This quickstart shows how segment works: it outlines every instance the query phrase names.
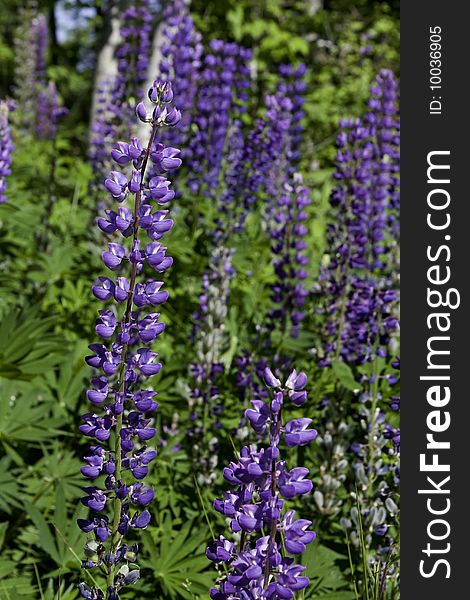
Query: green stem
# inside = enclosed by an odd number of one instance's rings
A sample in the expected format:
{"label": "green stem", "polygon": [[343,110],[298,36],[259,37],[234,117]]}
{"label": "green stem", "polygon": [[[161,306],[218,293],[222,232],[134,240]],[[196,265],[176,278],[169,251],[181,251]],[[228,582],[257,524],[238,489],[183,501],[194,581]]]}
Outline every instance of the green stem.
{"label": "green stem", "polygon": [[[263,589],[266,589],[269,583],[270,568],[269,559],[270,551],[274,544],[277,532],[277,526],[275,518],[271,519],[271,527],[270,536],[266,558]],[[276,496],[277,485],[276,470],[276,460],[273,458],[271,465],[271,494],[273,506],[274,507]],[[281,411],[279,412],[275,426],[275,437],[278,438],[279,436],[282,424]]]}
{"label": "green stem", "polygon": [[[371,390],[372,401],[371,404],[371,415],[370,428],[368,436],[368,451],[369,465],[373,460],[375,437],[376,416],[378,400],[378,381],[379,377],[378,358],[379,357],[375,356],[373,366],[373,375],[374,379]],[[371,495],[372,491],[373,476],[372,469],[369,469],[368,480],[368,487],[367,492],[369,497]]]}

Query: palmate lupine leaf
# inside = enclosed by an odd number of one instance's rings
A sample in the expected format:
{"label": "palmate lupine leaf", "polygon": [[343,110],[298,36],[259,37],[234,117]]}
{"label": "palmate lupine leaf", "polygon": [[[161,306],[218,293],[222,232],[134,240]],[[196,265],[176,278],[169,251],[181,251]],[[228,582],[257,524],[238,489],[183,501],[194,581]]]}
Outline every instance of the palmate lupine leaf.
{"label": "palmate lupine leaf", "polygon": [[83,490],[83,479],[79,471],[82,462],[60,444],[59,440],[55,440],[53,444],[47,447],[42,446],[43,456],[20,477],[20,481],[28,495],[38,498],[37,504],[40,508],[52,504],[57,488],[61,487],[68,502],[82,496]]}
{"label": "palmate lupine leaf", "polygon": [[8,453],[8,446],[16,446],[22,443],[37,446],[40,442],[50,440],[52,436],[58,436],[61,432],[58,427],[64,422],[63,418],[51,417],[51,401],[45,401],[40,395],[35,397],[32,393],[18,395],[5,395],[4,392],[9,386],[2,386],[2,401],[0,405],[0,444],[6,445],[5,449]]}
{"label": "palmate lupine leaf", "polygon": [[9,457],[3,457],[0,461],[0,511],[11,515],[11,509],[15,507],[21,507],[19,488],[17,478],[10,472],[9,468],[11,461]]}
{"label": "palmate lupine leaf", "polygon": [[54,510],[50,516],[46,517],[44,511],[40,511],[32,502],[25,502],[26,513],[34,525],[35,531],[31,530],[23,533],[24,540],[36,546],[50,558],[57,567],[46,576],[55,578],[61,574],[80,569],[81,563],[79,556],[82,544],[81,533],[76,524],[76,520],[85,516],[86,512],[83,506],[77,505],[73,514],[68,513],[64,494],[62,488],[58,485],[56,493]]}
{"label": "palmate lupine leaf", "polygon": [[48,524],[44,517],[35,505],[29,502],[25,502],[24,504],[26,512],[36,528],[38,536],[38,542],[41,549],[57,564],[59,563],[60,559],[55,541]]}
{"label": "palmate lupine leaf", "polygon": [[55,317],[44,317],[39,315],[38,309],[30,308],[21,310],[15,308],[4,316],[0,325],[0,377],[21,380],[30,380],[61,362],[64,352],[64,339],[53,332]]}
{"label": "palmate lupine leaf", "polygon": [[187,522],[180,531],[174,532],[171,520],[167,519],[159,530],[158,541],[154,541],[149,531],[145,532],[144,544],[148,553],[142,562],[144,567],[152,569],[154,576],[163,590],[163,597],[174,599],[183,598],[189,600],[199,597],[207,598],[207,591],[211,586],[213,577],[211,572],[204,572],[207,568],[207,560],[204,553],[208,534],[203,530],[195,530],[195,522]]}
{"label": "palmate lupine leaf", "polygon": [[38,596],[38,590],[27,576],[19,575],[18,576],[14,575],[14,568],[18,565],[13,561],[6,560],[0,558],[0,596],[1,600],[16,600],[16,598],[37,600]]}
{"label": "palmate lupine leaf", "polygon": [[311,580],[311,584],[305,591],[305,600],[317,598],[332,600],[354,600],[354,595],[352,591],[349,591],[349,582],[344,575],[344,568],[342,568],[341,563],[347,564],[347,558],[327,547],[322,545],[313,544],[309,546],[303,556],[304,563],[307,567],[307,575]]}
{"label": "palmate lupine leaf", "polygon": [[66,585],[64,582],[58,583],[58,578],[49,581],[47,588],[43,593],[43,597],[41,597],[41,600],[76,600],[78,597],[78,593],[76,585],[72,584],[66,587]]}
{"label": "palmate lupine leaf", "polygon": [[51,250],[49,254],[44,254],[40,255],[37,265],[38,269],[30,273],[31,280],[38,283],[43,283],[52,284],[63,279],[65,274],[69,273],[74,261],[74,247],[70,244],[66,244],[56,239],[54,241],[55,245]]}
{"label": "palmate lupine leaf", "polygon": [[47,386],[49,388],[51,396],[58,400],[55,404],[58,412],[61,414],[64,408],[74,411],[84,392],[85,385],[85,381],[88,376],[90,371],[83,358],[86,353],[88,344],[84,341],[79,341],[71,351],[69,355],[63,359],[57,369],[51,370],[44,374]]}

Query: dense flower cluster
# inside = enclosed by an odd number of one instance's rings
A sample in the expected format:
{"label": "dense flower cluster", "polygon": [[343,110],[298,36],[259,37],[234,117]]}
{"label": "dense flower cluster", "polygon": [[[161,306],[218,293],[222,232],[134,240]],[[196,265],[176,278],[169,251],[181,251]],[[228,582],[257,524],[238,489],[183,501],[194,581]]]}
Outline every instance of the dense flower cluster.
{"label": "dense flower cluster", "polygon": [[175,93],[178,98],[180,108],[182,112],[182,118],[179,124],[174,129],[167,131],[163,141],[183,147],[183,154],[190,132],[190,128],[195,101],[203,48],[201,41],[201,34],[196,30],[185,0],[175,0],[168,3],[163,13],[161,57],[159,68],[159,74],[162,79],[169,79],[175,82]]}
{"label": "dense flower cluster", "polygon": [[309,262],[305,252],[307,245],[303,238],[308,234],[308,228],[304,223],[308,217],[306,209],[310,204],[310,190],[304,185],[300,174],[294,174],[293,179],[293,186],[287,183],[283,187],[281,194],[277,200],[277,207],[273,226],[271,232],[276,281],[272,289],[272,299],[276,307],[269,314],[269,328],[279,327],[283,332],[290,324],[290,333],[292,337],[298,337],[301,324],[305,316],[302,309],[306,301],[308,291],[305,286],[304,282],[308,275],[306,268]]}
{"label": "dense flower cluster", "polygon": [[252,165],[248,190],[255,195],[259,192],[264,192],[268,199],[267,212],[272,214],[275,204],[275,200],[280,192],[289,174],[288,155],[290,141],[290,129],[292,121],[292,103],[290,99],[282,94],[267,95],[265,102],[265,116],[259,120],[250,136],[250,145],[253,149]]}
{"label": "dense flower cluster", "polygon": [[34,57],[35,61],[35,70],[36,80],[39,85],[44,85],[46,78],[46,59],[47,37],[48,33],[46,17],[42,14],[38,14],[33,20],[31,24],[31,35],[32,47],[30,51]]}
{"label": "dense flower cluster", "polygon": [[[399,527],[398,518],[399,514],[398,499],[400,476],[400,430],[388,422],[384,411],[379,402],[380,396],[374,381],[364,381],[361,395],[359,412],[362,429],[362,439],[353,443],[351,447],[354,457],[354,468],[356,483],[357,504],[361,507],[361,522],[365,549],[368,553],[368,561],[374,569],[378,563],[385,564],[389,558],[396,550],[393,546],[394,536],[389,533],[391,529]],[[350,532],[350,538],[356,549],[361,547],[359,529],[358,508],[354,505],[348,517],[342,519],[342,526]],[[397,371],[400,367],[400,361],[398,357],[391,363],[394,371],[386,377],[392,386],[398,383]],[[391,403],[393,412],[399,411],[399,397],[393,395]],[[393,570],[385,574],[388,578],[398,576],[397,572]],[[369,387],[366,383],[373,383]]]}
{"label": "dense flower cluster", "polygon": [[133,107],[138,98],[143,96],[143,88],[147,79],[151,41],[152,19],[148,0],[138,0],[138,2],[127,8],[122,15],[122,24],[120,30],[120,43],[116,49],[117,69],[117,75],[110,80],[105,80],[100,83],[97,95],[97,105],[90,133],[90,144],[89,155],[96,175],[100,178],[104,176],[109,167],[109,160],[107,149],[110,142],[117,137],[131,137],[133,127]]}
{"label": "dense flower cluster", "polygon": [[36,128],[37,137],[44,139],[54,139],[56,135],[58,122],[63,117],[68,113],[67,107],[61,106],[56,86],[52,81],[39,92],[38,99],[38,114]]}
{"label": "dense flower cluster", "polygon": [[236,44],[215,39],[210,42],[210,52],[204,55],[201,67],[196,112],[194,120],[194,132],[191,138],[188,154],[188,166],[190,170],[189,187],[194,192],[198,192],[203,188],[208,195],[214,196],[218,190],[223,157],[232,118],[244,110],[243,102],[246,98],[246,91],[250,84],[250,75],[247,63],[251,58],[251,51]]}
{"label": "dense flower cluster", "polygon": [[[399,459],[400,431],[388,422],[383,401],[383,392],[389,393],[398,380],[395,370],[399,368],[399,360],[393,359],[394,333],[399,326],[396,310],[398,295],[394,274],[398,233],[397,216],[399,205],[399,130],[397,84],[391,72],[382,70],[372,88],[368,111],[363,118],[343,121],[337,141],[337,185],[330,197],[335,219],[328,232],[329,260],[320,271],[327,313],[326,342],[320,365],[327,368],[335,358],[350,365],[357,381],[353,404],[357,411],[357,427],[346,430],[342,419],[333,420],[338,411],[331,404],[327,412],[332,432],[343,430],[353,456],[354,476],[349,489],[355,501],[348,514],[341,521],[354,547],[363,552],[370,567],[388,580],[398,574],[386,566],[393,551],[389,529],[397,525],[396,489],[399,483]],[[333,498],[334,488],[344,483],[343,465],[344,445],[338,446],[328,457],[321,492],[315,499],[320,509],[334,514],[340,505]],[[399,409],[399,397],[393,394],[390,406],[394,412]]]}
{"label": "dense flower cluster", "polygon": [[[104,489],[95,484],[85,488],[86,494],[81,502],[91,511],[88,519],[79,520],[79,528],[95,537],[87,542],[84,568],[99,568],[106,573],[107,600],[117,599],[121,588],[136,581],[140,577],[138,568],[129,569],[128,563],[134,563],[137,547],[128,545],[123,541],[130,528],[144,529],[151,520],[147,508],[155,492],[142,482],[149,470],[149,463],[156,457],[156,450],[146,445],[155,435],[151,414],[158,406],[155,400],[157,393],[152,388],[142,389],[141,380],[159,372],[162,366],[157,360],[158,355],[148,347],[166,327],[154,310],[167,300],[168,292],[162,289],[163,282],[155,278],[139,281],[146,265],[160,275],[173,263],[160,239],[172,226],[167,207],[174,194],[165,175],[169,168],[162,154],[151,151],[161,127],[176,125],[180,119],[180,112],[172,105],[173,93],[170,82],[155,81],[148,95],[155,108],[149,114],[142,101],[136,107],[137,117],[151,128],[149,140],[145,148],[137,137],[128,142],[117,142],[112,149],[112,159],[122,168],[133,166],[129,175],[120,170],[112,171],[105,183],[106,189],[120,206],[117,210],[106,210],[106,216],[99,218],[98,225],[103,232],[114,237],[101,257],[105,265],[111,272],[127,268],[129,276],[100,277],[92,289],[95,297],[104,302],[111,300],[118,306],[101,310],[95,329],[104,342],[90,345],[92,355],[86,358],[87,363],[98,371],[87,394],[89,400],[102,413],[92,412],[83,415],[80,431],[95,440],[84,460],[87,464],[81,469],[84,476],[93,479],[105,474]],[[83,584],[79,585],[82,598],[103,598],[103,592]],[[145,176],[149,160],[153,162],[162,174],[147,181]],[[176,149],[172,148],[171,170],[181,163]],[[126,246],[115,241],[116,234],[131,242]],[[150,240],[145,246],[142,239],[144,231]],[[132,207],[127,206],[132,195],[135,199]],[[119,317],[119,305],[125,306]]]}
{"label": "dense flower cluster", "polygon": [[120,31],[121,42],[116,51],[116,57],[118,61],[116,89],[121,95],[121,100],[125,98],[131,100],[140,97],[142,93],[142,89],[147,77],[151,27],[152,16],[149,10],[149,0],[136,0],[138,1],[124,11],[122,17],[122,25]]}
{"label": "dense flower cluster", "polygon": [[[305,222],[307,215],[305,208],[310,204],[309,189],[303,185],[299,174],[293,174],[292,143],[291,135],[294,121],[300,128],[302,97],[296,95],[291,84],[281,83],[276,94],[265,97],[265,113],[255,124],[243,149],[248,166],[244,172],[242,181],[245,203],[239,220],[242,224],[250,206],[258,199],[263,200],[264,226],[271,240],[272,260],[276,277],[271,296],[273,307],[267,314],[265,321],[257,326],[254,345],[262,355],[255,356],[247,352],[236,358],[237,372],[236,380],[243,400],[247,398],[246,389],[254,397],[263,396],[263,388],[260,384],[260,375],[268,362],[266,358],[273,351],[270,333],[275,329],[283,332],[288,330],[293,337],[297,338],[304,315],[302,308],[306,300],[307,292],[304,282],[307,276],[308,259],[305,255],[306,244],[302,239],[308,232]],[[286,357],[275,354],[268,360],[279,366],[283,363],[287,367]],[[298,73],[301,79],[305,70],[285,66],[285,73]],[[245,428],[242,421],[236,437],[245,438]]]}
{"label": "dense flower cluster", "polygon": [[382,355],[389,339],[389,333],[397,328],[398,323],[393,311],[396,294],[383,280],[378,280],[375,274],[378,269],[383,275],[384,259],[396,236],[396,222],[393,217],[398,205],[399,133],[397,118],[396,84],[390,71],[382,71],[372,89],[370,109],[365,118],[342,122],[343,129],[338,136],[337,170],[335,174],[338,185],[331,195],[331,203],[338,217],[328,230],[330,253],[329,264],[321,270],[320,275],[329,304],[327,330],[329,340],[320,364],[328,365],[331,357],[341,357],[344,361],[359,364],[373,360],[376,354]]}
{"label": "dense flower cluster", "polygon": [[[378,261],[380,267],[393,275],[399,271],[399,260],[398,256],[399,246],[400,175],[400,130],[398,82],[391,71],[383,69],[377,77],[376,82],[372,87],[368,113],[364,116],[364,121],[370,129],[376,140],[376,170],[375,175],[376,181],[384,185],[385,206],[387,210],[386,217],[384,247],[386,259],[386,264]],[[381,226],[379,214],[373,227]]]}
{"label": "dense flower cluster", "polygon": [[296,67],[287,64],[281,66],[279,71],[282,79],[278,86],[278,93],[289,98],[292,104],[292,121],[289,133],[289,147],[288,156],[291,172],[294,172],[300,158],[300,146],[304,131],[302,121],[305,115],[303,108],[307,86],[305,79],[307,71],[306,65],[301,64]]}
{"label": "dense flower cluster", "polygon": [[13,149],[14,148],[9,123],[9,115],[14,106],[12,102],[1,100],[0,103],[0,205],[6,202],[7,177],[11,174],[10,165],[11,167]]}
{"label": "dense flower cluster", "polygon": [[[219,418],[223,409],[219,396],[217,380],[224,369],[221,359],[227,343],[225,325],[228,309],[230,282],[235,273],[232,264],[232,251],[222,246],[216,246],[212,253],[208,270],[202,277],[202,291],[199,297],[198,312],[193,315],[194,325],[193,338],[196,351],[196,361],[191,367],[193,386],[189,403],[191,425],[188,432],[188,440],[191,444],[193,461],[198,470],[197,478],[200,485],[212,485],[216,478],[218,437],[217,433],[221,426]],[[206,443],[209,432],[212,438]]]}
{"label": "dense flower cluster", "polygon": [[132,107],[137,98],[142,96],[142,89],[147,78],[148,60],[152,16],[148,9],[148,0],[140,0],[137,5],[132,6],[125,10],[122,16],[122,25],[120,31],[121,42],[116,50],[117,66],[117,75],[110,81],[106,80],[101,82],[97,95],[97,107],[94,120],[91,126],[90,147],[90,157],[96,174],[101,177],[109,166],[109,160],[106,150],[111,140],[120,135],[130,137],[133,114]]}
{"label": "dense flower cluster", "polygon": [[267,368],[264,373],[266,385],[271,389],[273,396],[272,401],[252,400],[253,407],[244,414],[257,434],[268,436],[269,444],[267,448],[243,447],[237,462],[232,462],[224,471],[224,477],[231,486],[231,490],[224,493],[223,499],[215,499],[214,508],[229,519],[231,532],[240,537],[239,547],[221,535],[205,550],[208,558],[217,563],[226,563],[226,574],[210,592],[210,597],[215,600],[251,600],[293,598],[296,592],[308,586],[310,580],[303,574],[305,567],[296,563],[288,554],[301,554],[315,537],[315,533],[309,529],[311,522],[303,519],[294,519],[295,511],[285,509],[285,501],[309,493],[314,485],[307,478],[309,472],[307,468],[297,467],[290,470],[281,458],[279,446],[282,440],[289,448],[306,445],[315,439],[317,432],[309,427],[312,419],[298,418],[284,423],[282,414],[285,402],[289,401],[296,406],[302,406],[308,397],[304,388],[307,382],[306,374],[293,370],[284,384]]}
{"label": "dense flower cluster", "polygon": [[18,106],[16,121],[21,130],[30,134],[34,134],[39,114],[38,97],[46,82],[47,22],[45,16],[37,13],[37,5],[33,2],[28,2],[20,11],[19,25],[15,37],[15,59],[16,63],[15,76],[14,96]]}
{"label": "dense flower cluster", "polygon": [[107,172],[110,162],[109,152],[108,149],[114,137],[114,128],[112,124],[112,115],[110,109],[110,96],[113,88],[112,81],[104,80],[99,86],[97,90],[96,107],[94,119],[91,125],[90,134],[89,157],[95,174],[101,177]]}
{"label": "dense flower cluster", "polygon": [[226,239],[235,233],[239,233],[243,231],[250,204],[246,191],[247,171],[249,167],[249,153],[247,137],[240,119],[236,119],[232,124],[229,131],[226,158],[226,167],[224,173],[222,189],[218,197],[218,209],[221,215],[217,223],[216,239]]}
{"label": "dense flower cluster", "polygon": [[348,440],[351,427],[347,422],[341,406],[335,406],[333,414],[329,414],[326,422],[322,423],[322,432],[317,438],[316,445],[319,450],[316,458],[319,464],[319,472],[316,482],[316,488],[313,495],[316,506],[322,515],[333,517],[339,513],[343,504],[343,499],[341,495],[341,490],[347,478],[349,464],[347,455],[349,448]]}

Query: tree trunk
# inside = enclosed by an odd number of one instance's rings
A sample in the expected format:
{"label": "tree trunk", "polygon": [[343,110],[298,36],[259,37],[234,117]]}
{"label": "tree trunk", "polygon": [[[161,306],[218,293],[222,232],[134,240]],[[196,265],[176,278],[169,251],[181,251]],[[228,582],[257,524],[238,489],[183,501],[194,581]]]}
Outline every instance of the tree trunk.
{"label": "tree trunk", "polygon": [[115,57],[115,51],[120,39],[120,28],[121,24],[120,15],[122,12],[121,2],[116,2],[108,10],[102,12],[103,26],[102,31],[100,48],[97,54],[96,68],[90,114],[90,124],[94,123],[98,100],[98,91],[105,81],[111,81],[117,75],[117,61]]}

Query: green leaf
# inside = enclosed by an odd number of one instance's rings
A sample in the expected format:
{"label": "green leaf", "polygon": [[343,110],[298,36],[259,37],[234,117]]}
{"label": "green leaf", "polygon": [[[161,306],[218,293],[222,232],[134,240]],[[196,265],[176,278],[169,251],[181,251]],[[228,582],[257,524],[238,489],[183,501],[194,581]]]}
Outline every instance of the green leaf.
{"label": "green leaf", "polygon": [[60,558],[55,541],[50,530],[49,526],[44,517],[36,507],[30,502],[26,501],[24,504],[26,512],[36,527],[39,537],[39,542],[42,549],[58,564],[60,564]]}
{"label": "green leaf", "polygon": [[150,556],[144,560],[145,566],[151,568],[157,580],[170,597],[175,599],[180,598],[191,600],[197,594],[205,595],[213,580],[213,576],[206,572],[208,565],[207,559],[204,552],[206,544],[206,532],[194,529],[194,522],[190,521],[185,524],[181,530],[175,531],[174,525],[169,516],[163,523],[158,536],[158,543],[155,543],[148,531],[145,532],[145,544]]}
{"label": "green leaf", "polygon": [[10,515],[12,511],[12,507],[21,507],[21,503],[20,499],[21,497],[17,480],[11,473],[8,468],[11,462],[9,457],[5,457],[0,460],[0,510],[1,510]]}
{"label": "green leaf", "polygon": [[233,36],[236,41],[240,41],[243,35],[244,10],[242,4],[237,4],[234,9],[228,11],[226,17],[228,22],[231,26]]}
{"label": "green leaf", "polygon": [[357,390],[359,386],[358,382],[354,378],[351,368],[345,363],[335,359],[331,361],[332,370],[335,376],[341,384],[345,388],[352,391]]}

